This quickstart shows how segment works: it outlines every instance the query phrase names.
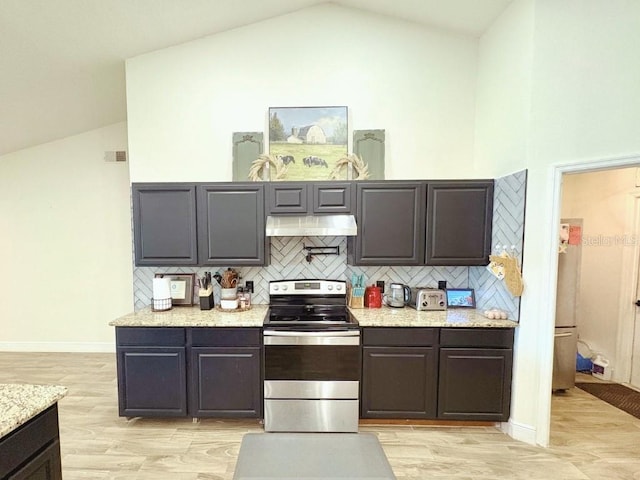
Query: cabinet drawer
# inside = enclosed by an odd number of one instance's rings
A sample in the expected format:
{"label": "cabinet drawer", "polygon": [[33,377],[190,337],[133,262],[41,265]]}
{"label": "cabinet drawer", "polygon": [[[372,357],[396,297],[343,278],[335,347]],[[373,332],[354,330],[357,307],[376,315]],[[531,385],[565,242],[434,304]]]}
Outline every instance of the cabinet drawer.
{"label": "cabinet drawer", "polygon": [[261,332],[260,328],[233,328],[221,327],[219,328],[193,328],[189,331],[191,338],[191,346],[197,346],[261,346]]}
{"label": "cabinet drawer", "polygon": [[117,346],[184,346],[185,342],[185,328],[163,327],[116,327],[116,338]]}
{"label": "cabinet drawer", "polygon": [[447,346],[487,347],[512,348],[513,344],[514,333],[514,329],[478,328],[450,328],[452,329],[442,328],[440,338],[440,346]]}
{"label": "cabinet drawer", "polygon": [[403,328],[385,327],[363,328],[363,345],[372,346],[430,346],[438,343],[438,328],[415,328],[407,327]]}
{"label": "cabinet drawer", "polygon": [[58,438],[58,415],[57,404],[54,405],[14,431],[10,433],[0,441],[0,451],[2,451],[2,455],[0,455],[0,478],[6,478],[9,473],[14,470],[22,463],[48,443]]}

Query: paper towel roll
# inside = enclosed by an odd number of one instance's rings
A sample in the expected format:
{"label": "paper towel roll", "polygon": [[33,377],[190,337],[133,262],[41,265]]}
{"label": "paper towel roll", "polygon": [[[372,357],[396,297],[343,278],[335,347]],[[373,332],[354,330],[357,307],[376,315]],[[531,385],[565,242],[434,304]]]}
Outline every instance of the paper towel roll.
{"label": "paper towel roll", "polygon": [[170,288],[170,279],[165,277],[161,278],[153,278],[153,298],[158,300],[163,299],[167,299],[171,297]]}

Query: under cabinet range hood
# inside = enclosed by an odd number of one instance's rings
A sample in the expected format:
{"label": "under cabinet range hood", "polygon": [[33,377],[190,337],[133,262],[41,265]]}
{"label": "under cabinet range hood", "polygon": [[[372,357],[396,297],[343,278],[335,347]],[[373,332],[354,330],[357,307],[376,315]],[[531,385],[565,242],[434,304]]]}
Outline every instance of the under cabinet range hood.
{"label": "under cabinet range hood", "polygon": [[315,216],[307,215],[305,216],[268,216],[266,223],[266,236],[355,236],[357,233],[357,227],[354,215],[321,215]]}

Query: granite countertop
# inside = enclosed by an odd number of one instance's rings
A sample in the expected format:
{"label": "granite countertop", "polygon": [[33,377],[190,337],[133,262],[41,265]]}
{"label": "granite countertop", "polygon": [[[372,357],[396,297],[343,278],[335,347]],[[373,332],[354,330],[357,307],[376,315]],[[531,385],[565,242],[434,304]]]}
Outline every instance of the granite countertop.
{"label": "granite countertop", "polygon": [[418,311],[410,307],[400,308],[393,308],[384,306],[380,308],[349,309],[358,321],[361,327],[444,327],[489,328],[514,328],[519,324],[511,320],[499,320],[486,318],[481,311],[473,309],[451,309],[444,311]]}
{"label": "granite countertop", "polygon": [[110,322],[109,326],[126,327],[243,327],[262,327],[269,306],[265,305],[253,304],[249,310],[241,311],[224,311],[216,307],[210,310],[201,310],[199,306],[189,307],[174,307],[169,311],[153,312],[150,307],[125,315]]}
{"label": "granite countertop", "polygon": [[44,411],[66,395],[68,389],[62,386],[48,385],[14,384],[0,384],[0,438],[21,426],[35,416]]}
{"label": "granite countertop", "polygon": [[[227,312],[218,308],[210,310],[202,310],[198,307],[174,307],[170,310],[161,312],[153,312],[149,307],[111,321],[108,325],[122,327],[262,327],[269,305],[252,305],[251,310]],[[360,325],[366,327],[454,327],[481,328],[514,328],[519,324],[511,320],[502,320],[488,319],[479,310],[453,309],[445,311],[418,311],[410,307],[400,308],[384,307],[376,309],[350,309]]]}

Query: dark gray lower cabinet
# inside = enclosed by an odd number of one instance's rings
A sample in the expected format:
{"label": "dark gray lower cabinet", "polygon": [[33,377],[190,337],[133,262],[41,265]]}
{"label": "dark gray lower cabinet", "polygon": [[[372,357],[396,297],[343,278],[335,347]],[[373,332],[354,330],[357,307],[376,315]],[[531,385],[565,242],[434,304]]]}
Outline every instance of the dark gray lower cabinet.
{"label": "dark gray lower cabinet", "polygon": [[436,409],[437,361],[434,347],[363,347],[363,377],[361,414],[363,418],[434,418]]}
{"label": "dark gray lower cabinet", "polygon": [[513,329],[442,329],[441,338],[438,396],[438,418],[443,419],[492,421],[508,421],[510,410],[513,345]]}
{"label": "dark gray lower cabinet", "polygon": [[161,327],[117,327],[116,332],[117,365],[119,416],[136,417],[187,416],[186,363],[185,328]]}
{"label": "dark gray lower cabinet", "polygon": [[191,329],[190,368],[190,415],[197,417],[262,417],[261,348],[261,337],[259,328],[219,328],[217,329]]}
{"label": "dark gray lower cabinet", "polygon": [[186,387],[186,364],[185,347],[139,347],[122,347],[118,349],[119,407],[120,416],[134,417],[139,416],[187,416]]}
{"label": "dark gray lower cabinet", "polygon": [[0,478],[11,480],[62,480],[60,452],[57,403],[46,410],[0,440]]}
{"label": "dark gray lower cabinet", "polygon": [[513,343],[514,330],[494,328],[418,328],[368,327],[362,329],[363,359],[361,390],[361,418],[391,418],[481,421],[508,421],[510,409]]}
{"label": "dark gray lower cabinet", "polygon": [[363,333],[363,364],[362,373],[361,416],[365,418],[435,418],[437,394],[437,346],[438,330],[433,328],[364,328]]}
{"label": "dark gray lower cabinet", "polygon": [[59,440],[56,440],[33,458],[33,459],[14,474],[8,477],[8,480],[62,480],[61,471],[60,449]]}
{"label": "dark gray lower cabinet", "polygon": [[189,415],[196,417],[260,417],[262,412],[260,328],[251,328],[116,327],[119,416],[135,417],[183,417]]}

